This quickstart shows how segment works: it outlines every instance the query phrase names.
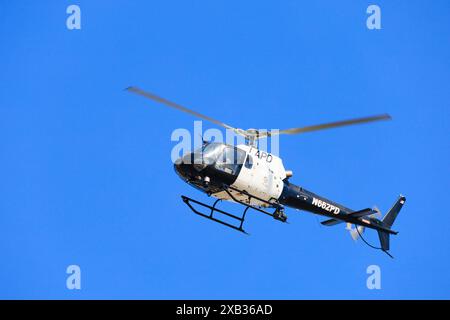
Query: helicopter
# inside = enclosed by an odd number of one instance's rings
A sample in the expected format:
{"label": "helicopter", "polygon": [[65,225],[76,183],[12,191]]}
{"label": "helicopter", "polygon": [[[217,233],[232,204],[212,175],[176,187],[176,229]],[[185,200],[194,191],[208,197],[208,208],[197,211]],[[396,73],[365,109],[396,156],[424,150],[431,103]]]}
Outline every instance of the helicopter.
{"label": "helicopter", "polygon": [[[327,129],[392,119],[389,114],[385,114],[339,121],[290,129],[266,131],[251,129],[246,130],[233,127],[215,119],[197,112],[137,87],[129,87],[125,90],[207,121],[229,130],[245,138],[245,143],[236,146],[219,142],[203,141],[201,147],[184,155],[175,161],[174,168],[180,178],[193,187],[217,199],[210,205],[183,195],[181,197],[183,202],[196,214],[230,228],[247,234],[243,227],[246,216],[249,209],[265,214],[285,224],[288,218],[285,212],[285,207],[308,212],[327,218],[320,223],[325,226],[335,226],[345,222],[353,240],[360,238],[370,247],[381,250],[391,257],[390,251],[390,235],[397,235],[398,232],[390,229],[407,199],[401,194],[382,219],[377,219],[381,214],[379,208],[366,208],[355,211],[290,182],[293,172],[285,169],[281,158],[258,148],[258,139],[285,134],[298,134]],[[240,215],[231,213],[218,208],[219,201],[229,201],[245,207]],[[366,228],[376,230],[381,246],[377,247],[364,240],[363,234]],[[205,208],[207,213],[200,211],[200,208]]]}

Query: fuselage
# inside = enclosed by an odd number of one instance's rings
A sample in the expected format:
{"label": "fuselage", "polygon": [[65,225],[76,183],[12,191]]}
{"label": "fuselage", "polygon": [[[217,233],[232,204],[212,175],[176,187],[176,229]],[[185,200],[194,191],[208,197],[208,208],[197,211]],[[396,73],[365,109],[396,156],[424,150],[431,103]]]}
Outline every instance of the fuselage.
{"label": "fuselage", "polygon": [[[322,215],[332,217],[353,212],[354,211],[289,182],[286,171],[280,158],[272,154],[260,150],[254,147],[246,145],[233,146],[220,143],[205,143],[200,149],[184,156],[176,161],[175,170],[184,181],[207,194],[223,200],[233,201],[236,199],[254,206],[269,207],[276,203]],[[250,197],[246,194],[250,194],[256,197]],[[233,187],[224,190],[228,186]]]}

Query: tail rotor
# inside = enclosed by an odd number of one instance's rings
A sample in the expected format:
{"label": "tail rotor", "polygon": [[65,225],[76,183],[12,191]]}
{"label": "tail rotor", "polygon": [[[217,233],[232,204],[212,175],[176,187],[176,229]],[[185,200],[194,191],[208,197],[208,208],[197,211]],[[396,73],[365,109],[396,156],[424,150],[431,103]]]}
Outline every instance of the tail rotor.
{"label": "tail rotor", "polygon": [[[353,228],[351,223],[347,223],[346,230],[348,230],[353,240],[356,241],[361,237],[365,230],[365,227],[360,225],[355,225]],[[374,213],[369,215],[368,217],[371,218],[378,218],[382,216],[381,211],[377,208],[379,207],[374,206],[372,209]]]}

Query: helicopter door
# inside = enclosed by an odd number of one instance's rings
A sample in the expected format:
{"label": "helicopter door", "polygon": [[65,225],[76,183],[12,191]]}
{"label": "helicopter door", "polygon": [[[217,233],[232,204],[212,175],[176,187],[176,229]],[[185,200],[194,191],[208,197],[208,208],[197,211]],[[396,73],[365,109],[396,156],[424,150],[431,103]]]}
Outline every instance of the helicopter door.
{"label": "helicopter door", "polygon": [[[246,153],[245,161],[243,163],[241,170],[237,179],[233,185],[237,189],[245,191],[253,195],[255,191],[254,175],[255,165],[253,156],[250,153]],[[259,203],[252,203],[255,201],[251,201],[248,196],[246,196],[243,194],[235,194],[235,197],[239,200],[253,205],[257,205]]]}
{"label": "helicopter door", "polygon": [[[243,166],[237,180],[233,186],[239,189],[247,192],[255,196],[263,199],[268,198],[266,194],[267,186],[268,182],[264,182],[265,172],[266,174],[266,168],[265,163],[262,163],[260,159],[256,156],[248,152]],[[265,205],[264,203],[257,200],[253,198],[249,200],[248,197],[243,195],[240,200],[249,203],[253,205]]]}
{"label": "helicopter door", "polygon": [[251,154],[249,153],[248,152],[242,171],[243,169],[243,175],[247,176],[246,177],[245,181],[246,185],[246,189],[250,191],[252,188],[253,180],[254,176],[253,163],[253,158]]}

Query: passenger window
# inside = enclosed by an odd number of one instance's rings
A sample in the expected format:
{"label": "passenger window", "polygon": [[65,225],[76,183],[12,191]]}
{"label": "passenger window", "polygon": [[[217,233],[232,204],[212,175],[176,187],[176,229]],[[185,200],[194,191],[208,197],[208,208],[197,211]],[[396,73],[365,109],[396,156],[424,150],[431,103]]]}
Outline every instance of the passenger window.
{"label": "passenger window", "polygon": [[249,154],[247,157],[246,161],[245,162],[245,166],[246,168],[251,169],[253,165],[253,160],[251,155]]}

